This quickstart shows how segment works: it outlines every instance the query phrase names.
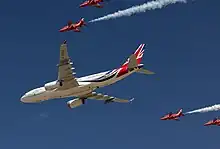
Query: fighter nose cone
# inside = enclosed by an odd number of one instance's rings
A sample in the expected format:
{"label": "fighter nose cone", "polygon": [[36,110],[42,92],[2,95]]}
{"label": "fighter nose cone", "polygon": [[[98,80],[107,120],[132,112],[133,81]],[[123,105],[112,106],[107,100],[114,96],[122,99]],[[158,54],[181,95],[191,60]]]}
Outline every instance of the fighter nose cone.
{"label": "fighter nose cone", "polygon": [[64,32],[64,29],[62,28],[58,31],[60,32]]}
{"label": "fighter nose cone", "polygon": [[61,28],[60,28],[59,32],[63,32],[67,30],[69,28],[66,26]]}
{"label": "fighter nose cone", "polygon": [[160,120],[164,120],[164,117],[161,117]]}
{"label": "fighter nose cone", "polygon": [[211,122],[208,122],[203,125],[205,126],[211,125]]}

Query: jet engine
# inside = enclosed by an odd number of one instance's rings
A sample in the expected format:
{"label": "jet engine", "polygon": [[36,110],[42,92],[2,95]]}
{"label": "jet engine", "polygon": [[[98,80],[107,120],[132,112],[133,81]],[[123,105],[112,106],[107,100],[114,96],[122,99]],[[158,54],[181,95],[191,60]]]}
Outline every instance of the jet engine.
{"label": "jet engine", "polygon": [[71,108],[75,108],[83,104],[85,104],[85,99],[76,98],[76,99],[71,100],[67,102],[68,107]]}
{"label": "jet engine", "polygon": [[52,82],[46,83],[44,86],[46,90],[52,90],[57,88],[61,85],[60,84],[58,81],[54,81]]}

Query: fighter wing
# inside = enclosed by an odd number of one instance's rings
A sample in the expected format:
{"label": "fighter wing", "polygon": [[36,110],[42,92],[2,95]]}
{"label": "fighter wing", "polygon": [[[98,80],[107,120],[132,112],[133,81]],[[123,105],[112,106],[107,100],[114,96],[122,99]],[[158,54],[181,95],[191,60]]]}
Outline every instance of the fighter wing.
{"label": "fighter wing", "polygon": [[76,28],[72,30],[75,32],[82,32],[78,29],[80,28]]}
{"label": "fighter wing", "polygon": [[62,83],[59,88],[59,90],[62,90],[71,88],[75,87],[79,85],[74,76],[75,72],[74,71],[74,74],[72,70],[76,68],[72,68],[72,64],[71,60],[68,55],[67,46],[66,41],[61,45],[60,50],[60,58],[58,66],[57,64],[58,68],[58,81],[60,81]]}
{"label": "fighter wing", "polygon": [[106,104],[107,103],[112,102],[127,103],[133,101],[134,99],[129,100],[125,99],[122,99],[107,95],[104,95],[100,93],[92,92],[91,94],[86,97],[87,98],[98,100],[104,100]]}

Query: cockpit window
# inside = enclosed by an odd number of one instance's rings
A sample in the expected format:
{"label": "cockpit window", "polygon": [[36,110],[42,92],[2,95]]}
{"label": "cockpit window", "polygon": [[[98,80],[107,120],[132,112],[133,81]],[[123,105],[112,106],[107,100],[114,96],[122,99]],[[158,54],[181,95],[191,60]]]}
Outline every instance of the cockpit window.
{"label": "cockpit window", "polygon": [[36,89],[34,93],[35,94],[43,93],[42,92],[41,87],[40,89]]}
{"label": "cockpit window", "polygon": [[34,96],[40,94],[44,92],[44,89],[42,88],[39,88],[32,90],[27,93],[26,94],[27,97]]}

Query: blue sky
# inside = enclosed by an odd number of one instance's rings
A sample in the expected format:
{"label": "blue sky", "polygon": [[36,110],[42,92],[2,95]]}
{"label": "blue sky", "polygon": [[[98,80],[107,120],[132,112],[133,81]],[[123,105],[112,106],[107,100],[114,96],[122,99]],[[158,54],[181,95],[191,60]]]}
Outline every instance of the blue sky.
{"label": "blue sky", "polygon": [[[0,131],[0,148],[9,149],[23,149],[27,148],[36,149],[52,149],[68,148],[89,149],[87,148],[106,149],[144,149],[148,148],[159,149],[164,148],[175,149],[196,148],[205,149],[218,147],[219,139],[218,127],[204,127],[202,124],[218,115],[218,112],[191,115],[182,118],[180,122],[170,121],[161,121],[160,117],[168,112],[177,110],[181,107],[185,111],[219,103],[220,94],[219,90],[220,74],[219,64],[220,44],[220,17],[219,0],[198,0],[194,3],[171,5],[163,9],[150,11],[130,17],[125,17],[112,20],[93,23],[82,29],[82,33],[59,33],[58,31],[68,20],[77,21],[83,16],[87,21],[137,4],[142,4],[145,0],[131,1],[112,0],[104,9],[88,8],[81,9],[77,7],[82,1],[77,0],[53,1],[30,1],[26,0],[14,1],[1,1],[0,10],[1,21],[0,26],[1,61],[2,95],[0,107],[0,116],[1,120]],[[75,64],[77,76],[82,76],[119,67],[137,47],[141,43],[148,43],[143,60],[146,68],[155,72],[156,75],[147,76],[139,74],[135,74],[111,86],[100,89],[99,92],[123,98],[135,97],[135,101],[131,104],[119,104],[115,103],[106,105],[99,101],[89,100],[86,105],[71,110],[67,108],[66,102],[71,99],[52,100],[41,104],[20,104],[20,97],[29,90],[42,85],[57,78],[57,64],[59,60],[59,46],[65,38],[68,42],[68,48],[69,54]]]}

